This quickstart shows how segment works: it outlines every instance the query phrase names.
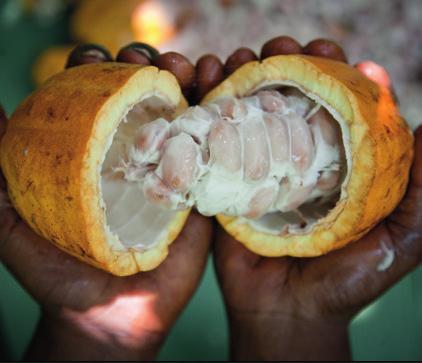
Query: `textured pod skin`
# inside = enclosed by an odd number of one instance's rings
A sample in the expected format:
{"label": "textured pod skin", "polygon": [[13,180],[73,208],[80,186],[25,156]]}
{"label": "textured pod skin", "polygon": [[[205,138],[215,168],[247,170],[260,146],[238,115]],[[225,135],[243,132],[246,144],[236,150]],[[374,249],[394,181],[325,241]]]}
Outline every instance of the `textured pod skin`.
{"label": "textured pod skin", "polygon": [[0,155],[1,166],[7,180],[10,198],[21,217],[39,234],[67,252],[86,262],[117,275],[127,275],[154,268],[166,257],[169,245],[181,230],[190,211],[178,212],[167,233],[157,246],[142,253],[131,250],[119,250],[113,246],[105,229],[105,212],[101,205],[100,186],[100,174],[102,162],[107,148],[107,143],[129,106],[134,104],[145,94],[156,91],[165,96],[177,114],[187,106],[176,80],[171,74],[153,67],[114,63],[101,63],[71,68],[51,78],[21,104],[9,121],[7,131],[1,143]]}
{"label": "textured pod skin", "polygon": [[335,61],[311,56],[297,55],[272,56],[261,62],[250,62],[237,70],[221,84],[205,96],[201,104],[208,103],[222,96],[231,96],[242,97],[250,94],[263,85],[272,83],[298,86],[309,97],[322,101],[326,107],[339,114],[344,121],[344,127],[348,130],[350,137],[348,144],[350,151],[349,160],[351,167],[349,181],[343,184],[340,200],[327,216],[320,220],[308,234],[278,236],[254,230],[250,225],[235,217],[218,215],[217,219],[227,232],[255,253],[266,256],[280,256],[287,255],[300,257],[317,256],[341,247],[361,237],[394,209],[404,195],[408,181],[410,168],[413,157],[413,136],[406,123],[401,117],[389,91],[379,87],[351,66]]}

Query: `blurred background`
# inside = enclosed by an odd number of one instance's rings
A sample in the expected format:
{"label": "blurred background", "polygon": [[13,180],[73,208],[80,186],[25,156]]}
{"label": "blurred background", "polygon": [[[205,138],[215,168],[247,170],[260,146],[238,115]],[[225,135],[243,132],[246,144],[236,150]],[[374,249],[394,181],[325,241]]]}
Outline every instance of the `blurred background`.
{"label": "blurred background", "polygon": [[[203,53],[215,53],[224,61],[237,47],[248,46],[259,54],[261,45],[270,38],[280,35],[289,35],[304,44],[315,38],[324,37],[334,39],[344,47],[350,63],[370,59],[383,65],[390,72],[396,92],[400,100],[401,112],[413,128],[422,121],[422,1],[416,0],[207,0],[0,0],[0,100],[9,115],[26,95],[49,77],[63,68],[69,51],[77,44],[84,42],[98,43],[108,48],[115,55],[120,47],[134,40],[150,43],[162,52],[173,50],[184,54],[194,63]],[[357,316],[350,327],[353,356],[354,360],[422,360],[422,269],[420,268],[401,281]],[[228,358],[228,333],[224,309],[210,260],[201,286],[173,329],[159,357],[163,360],[224,360]],[[39,318],[39,307],[0,264],[0,358],[21,359]]]}

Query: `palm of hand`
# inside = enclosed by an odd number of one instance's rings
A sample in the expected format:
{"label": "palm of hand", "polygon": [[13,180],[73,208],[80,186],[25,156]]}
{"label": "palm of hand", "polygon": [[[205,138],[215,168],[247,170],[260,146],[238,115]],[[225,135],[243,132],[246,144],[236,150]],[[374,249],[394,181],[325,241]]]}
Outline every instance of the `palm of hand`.
{"label": "palm of hand", "polygon": [[18,216],[8,201],[4,180],[0,180],[0,213],[3,223],[0,230],[0,253],[1,259],[34,298],[48,310],[64,310],[70,313],[73,317],[81,315],[89,316],[98,325],[100,319],[106,321],[108,316],[121,312],[125,307],[131,309],[131,324],[143,325],[143,329],[163,332],[168,329],[186,303],[198,284],[206,261],[211,226],[210,221],[197,215],[191,215],[186,226],[170,250],[169,256],[161,266],[153,271],[126,277],[117,277],[88,265],[63,252],[33,232]]}
{"label": "palm of hand", "polygon": [[[395,212],[360,240],[344,248],[316,258],[304,259],[287,257],[277,258],[267,258],[258,256],[247,250],[224,232],[220,230],[215,248],[216,266],[229,314],[287,315],[296,319],[315,320],[330,319],[347,321],[360,309],[379,295],[406,273],[418,265],[422,258],[422,128],[416,134],[416,157],[407,193]],[[379,269],[387,251],[393,251],[395,256],[392,265],[384,270]]]}
{"label": "palm of hand", "polygon": [[[123,278],[114,276],[81,262],[58,249],[35,233],[21,220],[9,201],[6,188],[6,181],[0,171],[0,240],[0,258],[35,299],[48,309],[58,307],[78,312],[83,312],[95,307],[100,316],[114,313],[113,306],[117,309],[122,305],[122,298],[126,296],[126,301],[132,301],[132,310],[136,304],[143,309],[134,310],[154,317],[152,323],[156,329],[167,330],[191,296],[198,284],[206,263],[211,235],[211,221],[192,212],[180,236],[174,241],[167,259],[156,270]],[[7,119],[4,111],[0,105],[0,140],[5,132]],[[97,307],[102,305],[103,309]]]}

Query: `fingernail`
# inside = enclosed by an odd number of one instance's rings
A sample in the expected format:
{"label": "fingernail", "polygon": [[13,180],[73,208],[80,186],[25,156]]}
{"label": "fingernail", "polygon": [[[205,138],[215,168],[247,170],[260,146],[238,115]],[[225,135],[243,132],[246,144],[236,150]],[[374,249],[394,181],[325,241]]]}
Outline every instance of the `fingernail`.
{"label": "fingernail", "polygon": [[354,66],[363,74],[374,82],[384,87],[391,88],[391,82],[388,73],[385,68],[372,61],[362,61]]}
{"label": "fingernail", "polygon": [[85,64],[108,62],[114,61],[112,57],[108,50],[101,46],[93,44],[86,44],[75,47],[69,55],[67,63],[65,68],[69,68]]}
{"label": "fingernail", "polygon": [[122,48],[119,52],[116,58],[117,61],[120,62],[138,64],[151,65],[153,61],[159,56],[158,50],[151,46],[145,43],[137,42],[133,42]]}
{"label": "fingernail", "polygon": [[330,40],[320,38],[322,39],[315,39],[308,43],[303,49],[303,53],[309,55],[327,58],[347,63],[347,59],[345,54],[341,46],[335,42]]}
{"label": "fingernail", "polygon": [[223,64],[217,56],[211,54],[207,54],[198,59],[196,66],[196,100],[199,101],[213,88],[219,84],[224,78],[224,71]]}
{"label": "fingernail", "polygon": [[258,60],[258,58],[254,52],[251,49],[243,47],[238,49],[228,57],[224,66],[224,71],[226,76],[230,75],[231,74],[237,69],[246,63]]}
{"label": "fingernail", "polygon": [[195,68],[187,58],[181,54],[174,52],[168,52],[158,56],[157,58],[153,60],[153,64],[160,69],[169,71],[178,79],[179,84],[183,91],[189,91],[193,84],[195,80]]}
{"label": "fingernail", "polygon": [[271,56],[280,55],[297,54],[302,53],[302,46],[294,39],[288,36],[279,36],[268,41],[262,46],[260,58],[263,59],[267,58]]}

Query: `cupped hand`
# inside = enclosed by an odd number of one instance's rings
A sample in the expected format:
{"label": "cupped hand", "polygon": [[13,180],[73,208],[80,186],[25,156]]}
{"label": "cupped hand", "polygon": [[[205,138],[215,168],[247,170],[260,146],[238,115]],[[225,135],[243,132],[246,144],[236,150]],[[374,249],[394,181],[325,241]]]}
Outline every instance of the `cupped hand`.
{"label": "cupped hand", "polygon": [[[28,352],[28,358],[38,360],[52,359],[81,360],[102,359],[152,359],[156,354],[167,333],[198,285],[206,263],[212,232],[211,221],[195,213],[191,214],[182,232],[170,247],[169,257],[155,270],[126,277],[117,277],[88,265],[63,252],[33,232],[17,214],[9,201],[5,179],[0,173],[0,260],[41,306],[43,314],[36,334]],[[0,140],[6,129],[6,117],[2,109],[0,117]]]}
{"label": "cupped hand", "polygon": [[[351,319],[359,310],[379,296],[422,261],[422,126],[415,133],[415,158],[406,195],[394,212],[361,239],[344,248],[316,258],[294,258],[290,257],[272,258],[261,257],[251,252],[220,228],[217,233],[214,249],[215,264],[229,319],[231,335],[231,358],[257,360],[350,359],[347,328]],[[382,86],[389,86],[388,76],[383,68],[371,62],[361,62],[356,68]]]}

